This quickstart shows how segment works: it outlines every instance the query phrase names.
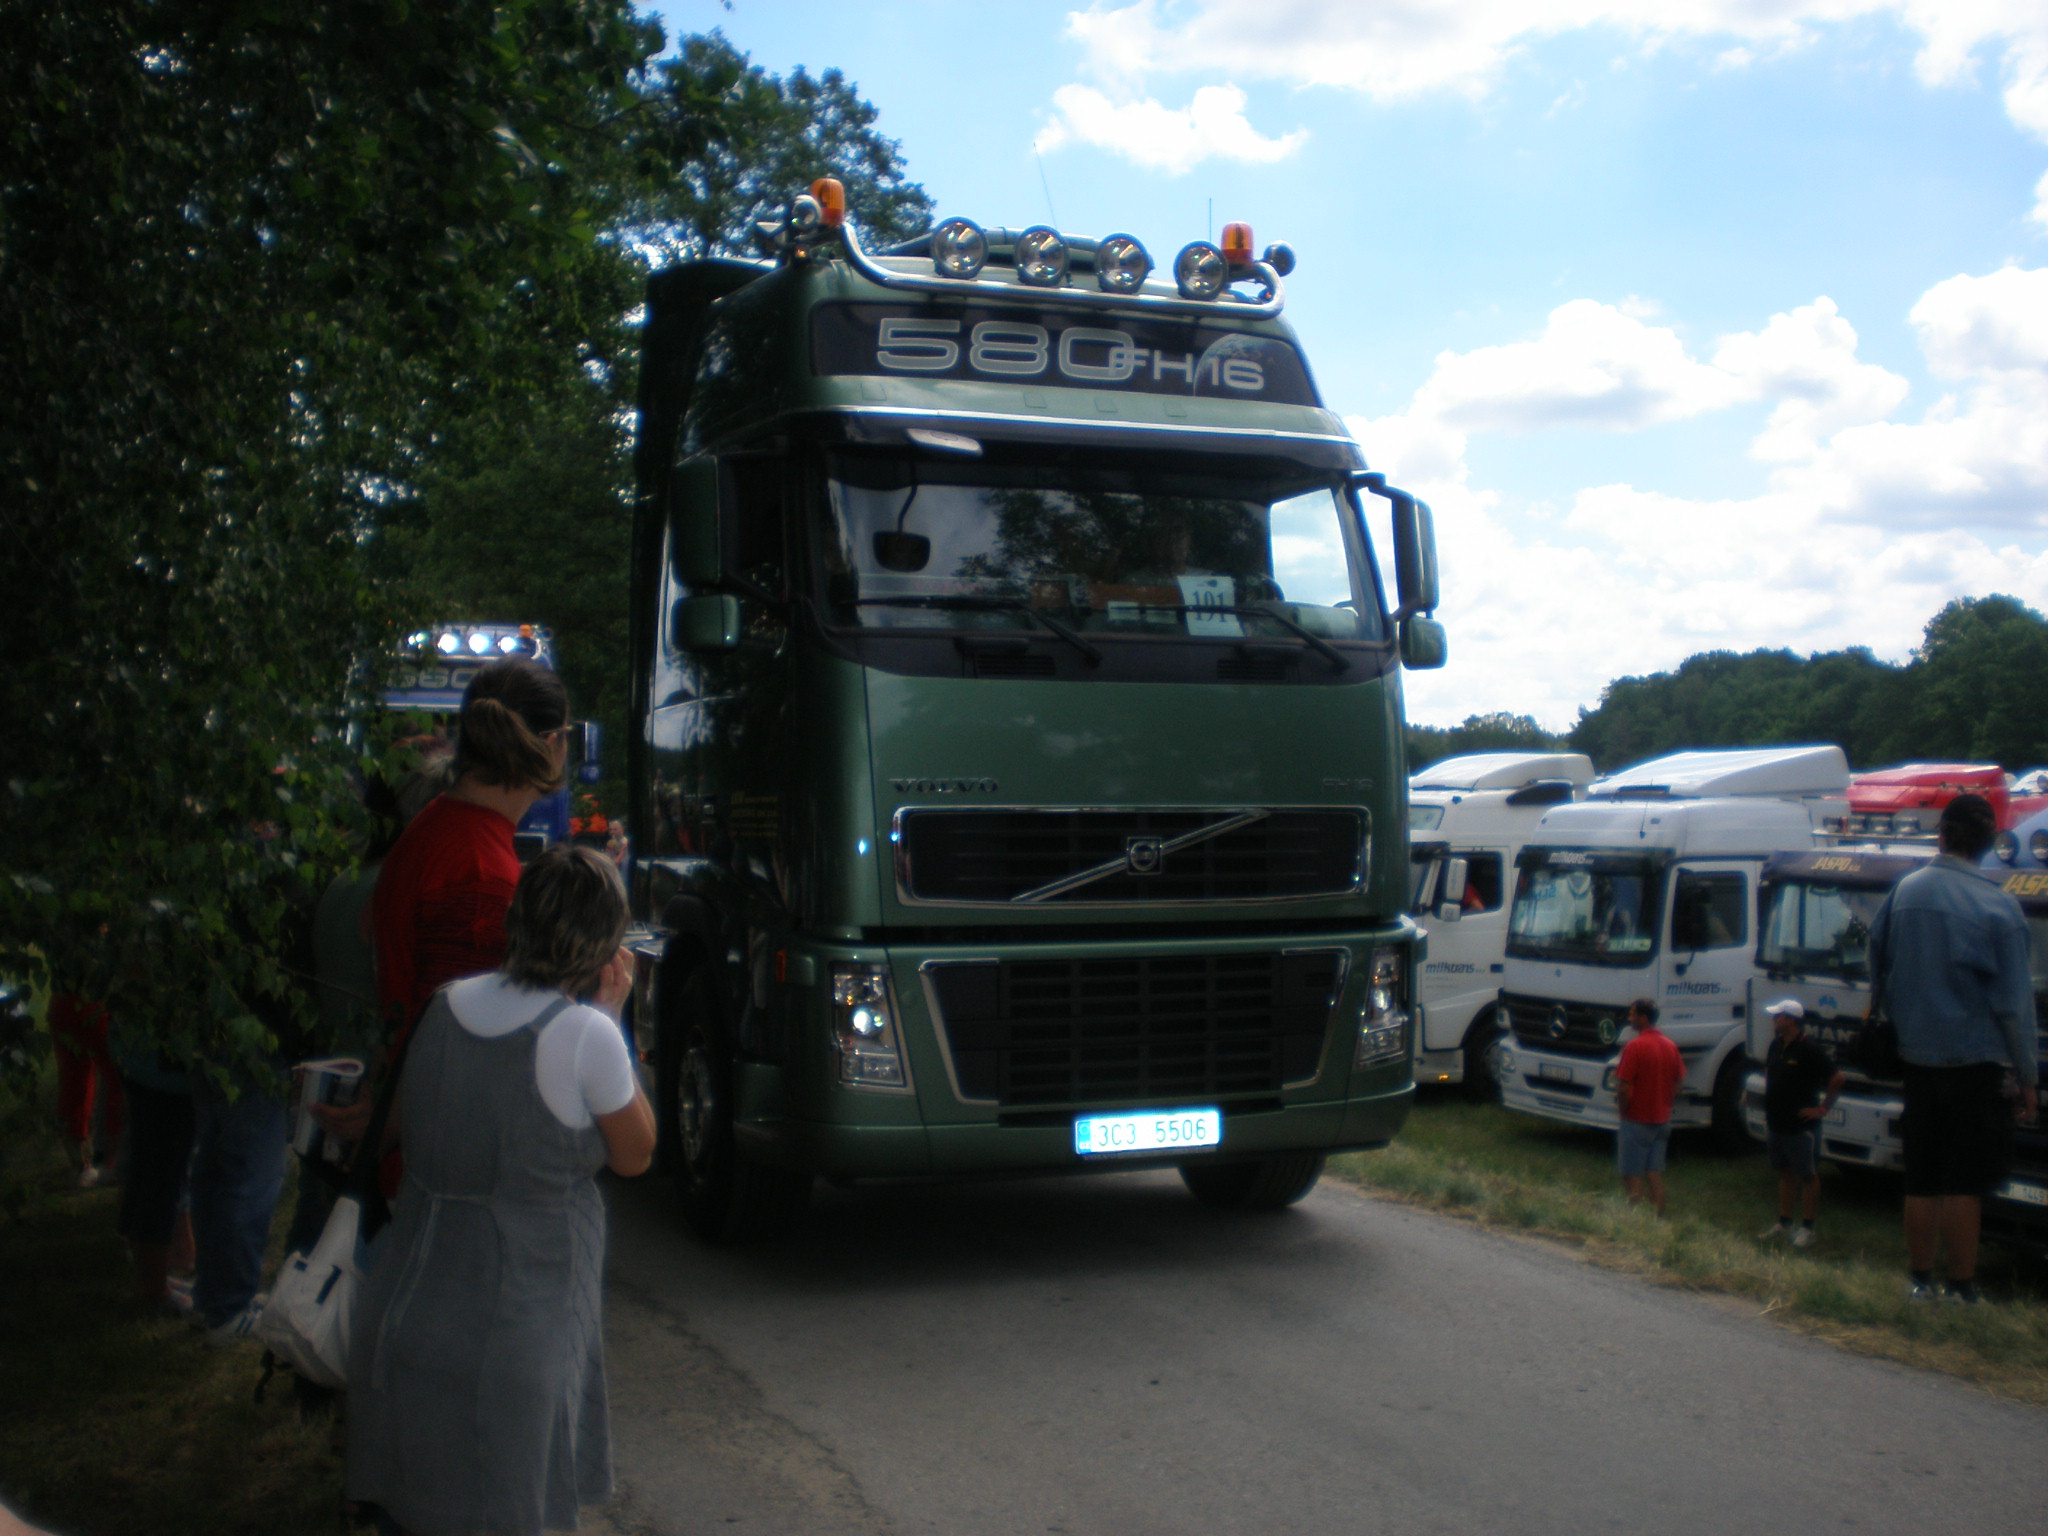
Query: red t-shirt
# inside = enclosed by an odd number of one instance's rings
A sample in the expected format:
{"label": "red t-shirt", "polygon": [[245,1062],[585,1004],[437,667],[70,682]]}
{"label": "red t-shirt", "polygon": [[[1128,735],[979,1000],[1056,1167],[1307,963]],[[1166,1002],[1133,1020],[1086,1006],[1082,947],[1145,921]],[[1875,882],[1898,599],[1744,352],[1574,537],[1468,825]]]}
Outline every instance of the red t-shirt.
{"label": "red t-shirt", "polygon": [[1618,1081],[1629,1085],[1628,1106],[1621,1118],[1634,1122],[1655,1125],[1669,1122],[1676,1092],[1687,1070],[1675,1042],[1653,1027],[1641,1031],[1622,1050],[1617,1071]]}
{"label": "red t-shirt", "polygon": [[505,955],[505,918],[521,871],[513,843],[514,823],[497,812],[445,794],[430,802],[410,823],[382,865],[373,900],[373,930],[377,962],[380,1015],[388,1038],[395,1042],[410,1030],[437,989],[451,980],[496,969]]}

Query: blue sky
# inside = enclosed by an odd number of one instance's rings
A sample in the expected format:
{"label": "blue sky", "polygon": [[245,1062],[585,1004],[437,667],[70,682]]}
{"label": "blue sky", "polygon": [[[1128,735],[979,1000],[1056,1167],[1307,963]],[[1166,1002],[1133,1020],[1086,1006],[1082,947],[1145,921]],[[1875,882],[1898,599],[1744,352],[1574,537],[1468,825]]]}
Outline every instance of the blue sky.
{"label": "blue sky", "polygon": [[1866,646],[1899,660],[1948,597],[2002,590],[2048,607],[2048,5],[2039,0],[1352,0],[1102,0],[1092,7],[841,0],[692,0],[657,7],[672,34],[717,27],[768,70],[841,68],[871,102],[943,215],[1137,235],[1158,255],[1234,218],[1298,250],[1287,303],[1329,405],[1347,418],[1373,463],[1429,498],[1438,512],[1453,663],[1410,679],[1410,713],[1437,724],[1503,708],[1563,729],[1612,676],[1667,667],[1702,648]]}

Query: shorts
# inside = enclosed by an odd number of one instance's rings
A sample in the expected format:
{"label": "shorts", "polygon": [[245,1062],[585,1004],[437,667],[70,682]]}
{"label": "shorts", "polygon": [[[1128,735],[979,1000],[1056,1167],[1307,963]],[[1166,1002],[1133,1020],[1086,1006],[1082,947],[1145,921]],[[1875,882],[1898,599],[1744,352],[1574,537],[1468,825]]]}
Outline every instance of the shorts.
{"label": "shorts", "polygon": [[1791,1173],[1801,1178],[1813,1178],[1817,1172],[1817,1133],[1813,1128],[1788,1132],[1766,1130],[1766,1149],[1769,1168],[1773,1171]]}
{"label": "shorts", "polygon": [[2013,1107],[2002,1092],[2005,1068],[1999,1063],[1977,1063],[1953,1067],[1927,1067],[1907,1063],[1904,1069],[1904,1111],[1900,1128],[1904,1157],[1904,1193],[1910,1197],[1987,1197],[2005,1183],[2011,1162]]}
{"label": "shorts", "polygon": [[1623,1119],[1619,1125],[1617,1133],[1617,1159],[1620,1175],[1625,1179],[1642,1177],[1651,1173],[1662,1173],[1666,1166],[1670,1132],[1670,1123],[1651,1124]]}

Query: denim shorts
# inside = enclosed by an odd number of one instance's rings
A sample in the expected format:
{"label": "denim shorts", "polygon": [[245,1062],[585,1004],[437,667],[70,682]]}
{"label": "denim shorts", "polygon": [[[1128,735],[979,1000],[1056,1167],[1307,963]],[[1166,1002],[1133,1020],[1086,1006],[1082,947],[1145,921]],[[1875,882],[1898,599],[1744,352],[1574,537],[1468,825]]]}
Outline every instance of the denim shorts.
{"label": "denim shorts", "polygon": [[1669,1122],[1653,1124],[1624,1120],[1619,1123],[1617,1138],[1617,1159],[1621,1178],[1638,1178],[1650,1173],[1661,1173],[1665,1170],[1670,1132]]}

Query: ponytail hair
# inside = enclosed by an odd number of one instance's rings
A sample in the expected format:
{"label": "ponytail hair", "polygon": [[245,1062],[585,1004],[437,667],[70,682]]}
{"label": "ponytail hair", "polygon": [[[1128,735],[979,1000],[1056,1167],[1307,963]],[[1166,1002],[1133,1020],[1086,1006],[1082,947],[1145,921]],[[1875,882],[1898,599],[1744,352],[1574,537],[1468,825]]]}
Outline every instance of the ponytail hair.
{"label": "ponytail hair", "polygon": [[508,658],[489,663],[478,670],[464,693],[453,773],[457,779],[472,773],[488,787],[533,788],[550,794],[563,782],[546,736],[568,724],[570,709],[566,688],[555,673],[526,658]]}

